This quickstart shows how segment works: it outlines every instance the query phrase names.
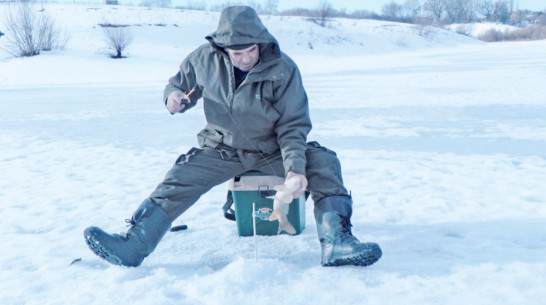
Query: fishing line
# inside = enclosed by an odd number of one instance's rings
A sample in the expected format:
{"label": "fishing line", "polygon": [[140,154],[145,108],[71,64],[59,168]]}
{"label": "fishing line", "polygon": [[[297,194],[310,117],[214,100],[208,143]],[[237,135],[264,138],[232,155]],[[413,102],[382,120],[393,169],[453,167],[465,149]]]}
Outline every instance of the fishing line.
{"label": "fishing line", "polygon": [[[244,138],[246,142],[248,142],[252,147],[267,164],[272,171],[276,176],[283,177],[277,173],[272,165],[269,161],[253,142],[251,142],[235,119],[232,115],[229,108],[228,107],[227,103],[221,102],[219,103],[223,104],[223,105],[226,112],[235,126],[239,131]],[[185,104],[187,107],[188,103],[184,103],[186,98],[189,98],[195,92],[198,87],[198,86],[197,82],[192,89],[186,94],[186,97],[182,98],[181,102]]]}
{"label": "fishing line", "polygon": [[262,159],[266,161],[267,164],[275,175],[281,177],[283,177],[277,173],[270,162],[268,160],[253,142],[251,142],[237,122],[234,118],[230,112],[227,104],[222,102],[227,113],[230,118],[239,131],[243,136],[246,141],[247,142],[252,146]]}

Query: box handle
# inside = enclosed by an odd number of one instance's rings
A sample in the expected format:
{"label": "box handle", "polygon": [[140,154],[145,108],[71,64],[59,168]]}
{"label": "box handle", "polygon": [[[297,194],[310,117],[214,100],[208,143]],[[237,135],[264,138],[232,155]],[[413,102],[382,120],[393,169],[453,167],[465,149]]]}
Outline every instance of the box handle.
{"label": "box handle", "polygon": [[274,191],[270,190],[268,185],[260,185],[262,186],[258,186],[259,197],[264,198],[275,195],[274,194]]}

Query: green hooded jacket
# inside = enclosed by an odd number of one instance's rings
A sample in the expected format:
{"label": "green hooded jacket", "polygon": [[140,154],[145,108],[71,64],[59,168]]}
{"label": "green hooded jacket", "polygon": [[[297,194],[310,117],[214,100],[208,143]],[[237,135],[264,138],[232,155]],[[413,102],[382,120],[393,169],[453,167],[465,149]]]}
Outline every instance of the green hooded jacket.
{"label": "green hooded jacket", "polygon": [[[278,42],[268,31],[254,10],[247,6],[232,6],[226,8],[221,14],[217,30],[205,38],[210,42],[199,47],[184,59],[177,74],[170,78],[164,92],[164,102],[171,92],[179,90],[185,92],[195,88],[195,92],[191,97],[191,103],[180,112],[186,111],[195,105],[198,99],[202,97],[207,126],[198,133],[199,146],[215,147],[222,144],[233,148],[269,154],[281,150],[285,172],[291,171],[300,174],[305,174],[306,160],[305,156],[307,136],[312,127],[308,107],[308,101],[299,70],[294,62],[280,50]],[[260,60],[236,89],[233,65],[221,45],[258,44],[260,49]]]}

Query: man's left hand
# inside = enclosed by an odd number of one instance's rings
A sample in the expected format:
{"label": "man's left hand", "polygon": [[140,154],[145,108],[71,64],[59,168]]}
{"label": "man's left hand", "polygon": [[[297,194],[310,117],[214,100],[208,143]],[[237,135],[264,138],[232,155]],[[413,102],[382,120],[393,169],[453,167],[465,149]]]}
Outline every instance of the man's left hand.
{"label": "man's left hand", "polygon": [[305,176],[303,175],[292,172],[288,172],[286,176],[285,181],[286,181],[292,178],[296,178],[300,183],[300,188],[299,188],[293,193],[293,197],[296,198],[300,197],[305,191],[307,187],[308,183],[308,182]]}

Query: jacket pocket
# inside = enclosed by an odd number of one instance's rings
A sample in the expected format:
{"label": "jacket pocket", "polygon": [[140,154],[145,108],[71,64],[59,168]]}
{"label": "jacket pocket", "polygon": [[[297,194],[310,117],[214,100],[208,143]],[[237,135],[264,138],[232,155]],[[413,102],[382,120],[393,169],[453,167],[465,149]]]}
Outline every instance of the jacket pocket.
{"label": "jacket pocket", "polygon": [[223,143],[223,134],[220,133],[214,130],[204,129],[199,132],[197,136],[199,145],[201,147],[209,147],[216,148],[219,144]]}

